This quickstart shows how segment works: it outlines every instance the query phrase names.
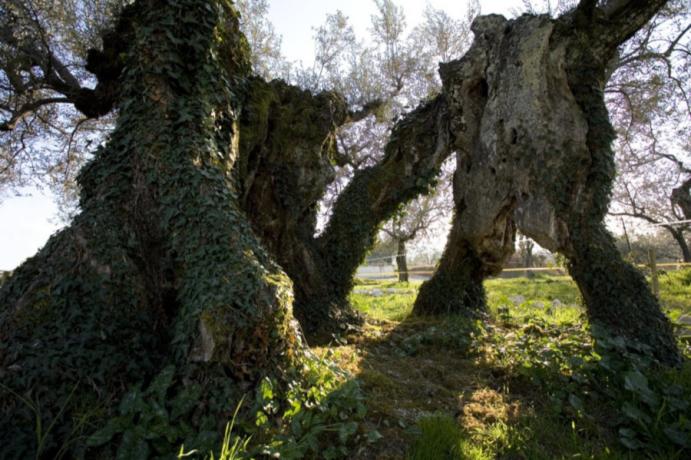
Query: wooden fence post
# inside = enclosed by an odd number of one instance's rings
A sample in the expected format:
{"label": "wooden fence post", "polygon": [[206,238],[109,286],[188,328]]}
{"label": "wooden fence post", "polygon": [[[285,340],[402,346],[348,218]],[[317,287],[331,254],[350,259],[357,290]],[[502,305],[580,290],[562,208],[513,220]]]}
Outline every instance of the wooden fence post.
{"label": "wooden fence post", "polygon": [[656,261],[656,253],[655,249],[649,249],[648,254],[649,264],[651,272],[651,282],[653,294],[659,299],[659,284],[657,268]]}

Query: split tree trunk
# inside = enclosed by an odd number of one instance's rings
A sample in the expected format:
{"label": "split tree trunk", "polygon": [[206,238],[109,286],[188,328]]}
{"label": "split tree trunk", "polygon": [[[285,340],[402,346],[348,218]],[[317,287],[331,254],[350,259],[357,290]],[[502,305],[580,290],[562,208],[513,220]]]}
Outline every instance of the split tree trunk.
{"label": "split tree trunk", "polygon": [[318,203],[334,176],[333,161],[335,146],[333,128],[348,121],[345,103],[337,94],[326,92],[314,95],[277,81],[269,83],[253,80],[249,90],[249,101],[241,121],[241,159],[238,164],[238,175],[242,178],[241,201],[256,232],[293,281],[295,292],[294,311],[306,334],[315,341],[330,340],[333,333],[341,333],[360,322],[360,317],[349,307],[348,296],[353,286],[355,272],[373,244],[379,225],[393,215],[400,205],[427,191],[435,181],[443,162],[450,155],[445,98],[439,97],[408,114],[394,129],[383,158],[378,164],[359,171],[337,200],[331,217],[324,232],[316,238],[316,215]]}
{"label": "split tree trunk", "polygon": [[[291,321],[291,282],[263,251],[239,207],[235,181],[227,169],[238,157],[238,130],[236,119],[240,98],[237,84],[249,71],[246,43],[239,32],[236,12],[224,1],[179,0],[174,2],[140,0],[126,8],[133,32],[124,59],[120,82],[117,125],[106,147],[99,149],[80,175],[82,211],[70,226],[53,236],[41,251],[18,268],[0,291],[0,372],[3,384],[20,396],[40,403],[43,427],[56,423],[39,451],[34,438],[34,415],[27,406],[3,390],[0,398],[3,414],[0,437],[5,455],[14,456],[54,455],[75,436],[83,436],[115,414],[121,395],[136,384],[148,382],[166,366],[175,366],[175,377],[166,397],[173,401],[177,393],[197,389],[207,398],[194,406],[196,416],[189,418],[199,431],[222,428],[241,393],[265,375],[278,376],[292,365],[300,350]],[[175,452],[183,439],[169,439]]]}
{"label": "split tree trunk", "polygon": [[[437,275],[422,287],[414,309],[415,313],[460,312],[482,307],[483,302],[466,302],[456,299],[440,307],[434,297],[440,292],[473,293],[482,277],[511,253],[506,250],[513,238],[514,220],[520,230],[543,246],[563,253],[570,259],[570,270],[586,301],[589,319],[611,333],[647,345],[662,363],[675,365],[681,362],[670,325],[641,275],[621,258],[603,224],[614,174],[611,129],[603,97],[607,63],[619,44],[635,33],[665,2],[609,2],[602,10],[593,2],[583,1],[576,10],[558,19],[525,16],[509,21],[499,16],[479,17],[472,26],[477,38],[464,58],[442,66],[441,71],[459,157],[454,192],[456,207],[454,228]],[[459,253],[476,255],[478,268],[472,283],[460,288],[454,284],[467,278],[467,264],[457,263]],[[486,90],[473,100],[472,89],[480,83]]]}

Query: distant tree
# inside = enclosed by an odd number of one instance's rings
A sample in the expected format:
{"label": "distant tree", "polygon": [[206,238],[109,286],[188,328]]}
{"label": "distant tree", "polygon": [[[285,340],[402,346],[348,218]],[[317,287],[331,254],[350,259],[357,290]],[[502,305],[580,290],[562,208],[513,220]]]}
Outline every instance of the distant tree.
{"label": "distant tree", "polygon": [[283,77],[289,74],[291,66],[284,57],[281,51],[281,37],[277,33],[272,23],[268,20],[269,0],[236,0],[236,6],[240,15],[240,27],[251,48],[251,60],[253,72],[266,80]]}
{"label": "distant tree", "polygon": [[[615,63],[615,70],[606,87],[607,102],[618,135],[615,145],[618,177],[614,187],[613,204],[609,214],[637,219],[649,224],[657,224],[687,220],[691,214],[691,207],[684,208],[684,203],[691,201],[691,148],[691,64],[691,15],[685,1],[670,1],[665,8],[635,36],[622,47]],[[661,225],[676,241],[686,262],[691,261],[689,246],[691,225]]]}
{"label": "distant tree", "polygon": [[534,261],[534,253],[535,244],[533,240],[526,236],[519,233],[518,236],[518,240],[517,244],[518,248],[518,252],[521,260],[522,266],[529,268],[533,267]]}
{"label": "distant tree", "polygon": [[396,261],[399,281],[406,283],[409,279],[407,252],[407,245],[418,237],[431,236],[436,229],[436,225],[448,215],[451,207],[451,197],[443,193],[440,187],[435,192],[414,200],[399,211],[382,227],[382,231],[395,246],[396,250]]}
{"label": "distant tree", "polygon": [[649,251],[654,250],[657,259],[661,260],[676,261],[682,260],[681,253],[678,244],[668,231],[663,229],[659,229],[652,233],[630,233],[628,241],[624,235],[617,235],[616,243],[619,250],[627,259],[638,264],[648,264],[649,260]]}

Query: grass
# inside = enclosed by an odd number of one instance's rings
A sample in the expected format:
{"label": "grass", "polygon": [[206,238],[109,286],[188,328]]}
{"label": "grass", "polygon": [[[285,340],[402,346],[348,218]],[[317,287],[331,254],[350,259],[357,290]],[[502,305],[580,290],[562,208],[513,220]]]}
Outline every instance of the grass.
{"label": "grass", "polygon": [[[621,412],[616,404],[602,399],[591,382],[578,372],[588,364],[580,362],[593,356],[591,338],[584,324],[584,313],[577,287],[568,276],[539,276],[534,278],[492,279],[485,283],[491,319],[483,322],[460,318],[422,319],[409,316],[420,283],[369,282],[357,286],[351,297],[352,304],[369,318],[362,332],[347,338],[347,343],[314,349],[317,355],[327,356],[355,376],[361,383],[367,399],[368,412],[363,429],[382,434],[382,440],[372,443],[350,458],[397,459],[576,458],[684,458],[679,450],[628,450],[620,441]],[[691,270],[661,274],[661,304],[672,320],[691,312]],[[691,391],[691,367],[688,360],[683,370],[660,378]]]}

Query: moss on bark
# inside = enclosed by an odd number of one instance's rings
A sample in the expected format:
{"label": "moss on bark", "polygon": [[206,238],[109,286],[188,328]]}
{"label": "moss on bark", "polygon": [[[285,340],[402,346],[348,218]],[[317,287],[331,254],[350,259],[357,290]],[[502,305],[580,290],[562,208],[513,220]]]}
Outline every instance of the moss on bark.
{"label": "moss on bark", "polygon": [[448,154],[448,130],[445,124],[445,99],[438,98],[413,111],[395,127],[383,159],[376,165],[359,171],[338,199],[326,229],[321,236],[315,238],[317,205],[334,177],[335,128],[348,121],[345,101],[335,93],[325,92],[315,95],[278,81],[268,83],[253,78],[248,86],[247,97],[241,120],[241,156],[237,169],[241,187],[241,202],[256,232],[293,281],[295,289],[295,314],[309,338],[320,342],[357,325],[362,321],[350,306],[348,300],[356,270],[372,245],[380,224],[390,217],[400,205],[429,190]]}

